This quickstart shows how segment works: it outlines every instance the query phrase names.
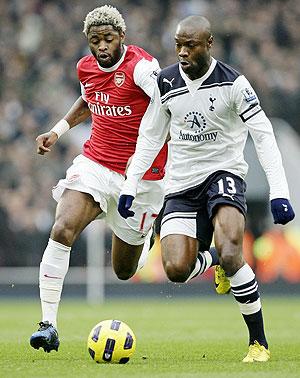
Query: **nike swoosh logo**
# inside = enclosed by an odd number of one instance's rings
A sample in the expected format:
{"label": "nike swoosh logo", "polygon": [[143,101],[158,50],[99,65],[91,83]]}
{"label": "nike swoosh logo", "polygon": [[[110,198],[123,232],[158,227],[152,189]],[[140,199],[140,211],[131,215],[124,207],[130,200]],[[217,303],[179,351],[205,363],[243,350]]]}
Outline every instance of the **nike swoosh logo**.
{"label": "nike swoosh logo", "polygon": [[53,276],[47,275],[49,274],[44,274],[44,277],[48,278],[57,279],[61,279],[61,277]]}

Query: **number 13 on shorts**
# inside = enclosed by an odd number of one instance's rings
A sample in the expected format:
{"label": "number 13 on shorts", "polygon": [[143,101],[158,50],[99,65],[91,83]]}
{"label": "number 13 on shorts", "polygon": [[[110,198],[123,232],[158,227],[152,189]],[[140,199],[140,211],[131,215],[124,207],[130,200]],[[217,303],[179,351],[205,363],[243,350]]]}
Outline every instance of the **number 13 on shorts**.
{"label": "number 13 on shorts", "polygon": [[225,193],[231,194],[236,194],[236,188],[234,179],[232,177],[226,176],[228,177],[222,178],[218,181],[219,192],[218,193],[223,195]]}

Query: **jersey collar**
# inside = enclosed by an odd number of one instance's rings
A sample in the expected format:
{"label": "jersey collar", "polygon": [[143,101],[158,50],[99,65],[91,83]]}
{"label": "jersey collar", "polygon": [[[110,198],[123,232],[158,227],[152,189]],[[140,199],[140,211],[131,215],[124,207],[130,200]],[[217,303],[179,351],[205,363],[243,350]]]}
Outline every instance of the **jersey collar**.
{"label": "jersey collar", "polygon": [[202,83],[209,77],[215,68],[217,61],[217,60],[212,57],[212,60],[209,68],[207,72],[201,77],[192,81],[184,72],[179,63],[179,69],[180,73],[188,88],[191,94],[194,94]]}

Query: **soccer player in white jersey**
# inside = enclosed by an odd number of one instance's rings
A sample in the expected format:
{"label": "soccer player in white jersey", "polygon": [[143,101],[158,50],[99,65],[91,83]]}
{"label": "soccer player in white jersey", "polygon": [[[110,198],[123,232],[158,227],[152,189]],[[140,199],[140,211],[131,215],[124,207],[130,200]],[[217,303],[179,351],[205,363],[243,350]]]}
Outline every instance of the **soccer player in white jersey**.
{"label": "soccer player in white jersey", "polygon": [[[151,227],[163,204],[163,179],[168,147],[163,145],[153,164],[143,177],[136,198],[135,217],[126,220],[120,216],[117,210],[118,196],[125,179],[125,172],[128,159],[134,152],[141,119],[148,105],[155,86],[155,80],[159,67],[158,61],[142,49],[134,45],[126,46],[124,40],[126,27],[123,17],[116,8],[105,5],[90,12],[84,22],[84,31],[92,54],[84,57],[77,63],[77,71],[82,91],[81,95],[63,119],[56,124],[50,131],[37,137],[37,152],[42,155],[48,152],[62,134],[92,116],[91,135],[84,145],[82,154],[76,157],[72,165],[67,171],[66,178],[60,181],[53,191],[53,196],[58,202],[54,224],[40,266],[39,286],[42,309],[42,320],[38,331],[31,336],[30,343],[36,349],[42,348],[47,352],[58,349],[57,314],[64,278],[68,270],[71,247],[78,236],[89,223],[99,217],[104,218],[113,231],[112,242],[112,262],[114,270],[119,279],[128,280],[144,262],[144,253],[141,255],[145,238],[149,239]],[[147,253],[150,244],[145,244],[143,252]]]}
{"label": "soccer player in white jersey", "polygon": [[249,331],[249,350],[243,362],[266,361],[270,359],[270,353],[264,329],[260,298],[254,272],[243,258],[242,247],[246,211],[245,194],[246,186],[244,180],[248,168],[243,156],[248,131],[253,139],[260,162],[266,174],[270,189],[271,210],[274,218],[274,223],[285,224],[292,220],[295,215],[289,200],[289,192],[281,157],[273,132],[271,123],[261,108],[256,94],[246,78],[232,68],[212,57],[210,51],[213,41],[209,20],[200,16],[190,16],[179,23],[175,35],[176,51],[180,62],[162,70],[158,77],[156,90],[141,125],[136,149],[119,200],[119,212],[125,218],[131,215],[130,208],[136,196],[136,189],[143,173],[150,165],[169,131],[171,139],[169,143],[170,152],[166,190],[165,206],[161,228],[161,241],[163,264],[168,278],[175,282],[185,282],[191,275],[195,275],[200,266],[197,258],[198,250],[208,250],[214,233],[215,245],[219,255],[219,262],[230,282],[232,292],[238,304]]}

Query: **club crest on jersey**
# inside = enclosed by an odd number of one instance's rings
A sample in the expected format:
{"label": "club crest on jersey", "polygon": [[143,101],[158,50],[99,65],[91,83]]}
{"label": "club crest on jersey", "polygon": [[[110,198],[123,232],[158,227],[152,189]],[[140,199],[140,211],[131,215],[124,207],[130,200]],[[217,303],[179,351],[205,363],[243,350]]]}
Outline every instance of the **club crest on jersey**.
{"label": "club crest on jersey", "polygon": [[122,72],[119,71],[114,74],[114,81],[116,86],[119,87],[120,87],[124,84],[125,80],[125,74],[126,73]]}
{"label": "club crest on jersey", "polygon": [[209,108],[210,111],[214,111],[215,110],[214,101],[216,101],[216,98],[211,96],[210,96],[209,100],[211,103],[210,107]]}
{"label": "club crest on jersey", "polygon": [[250,88],[245,88],[242,92],[243,95],[246,102],[251,102],[255,100],[256,100],[256,95],[252,89]]}

